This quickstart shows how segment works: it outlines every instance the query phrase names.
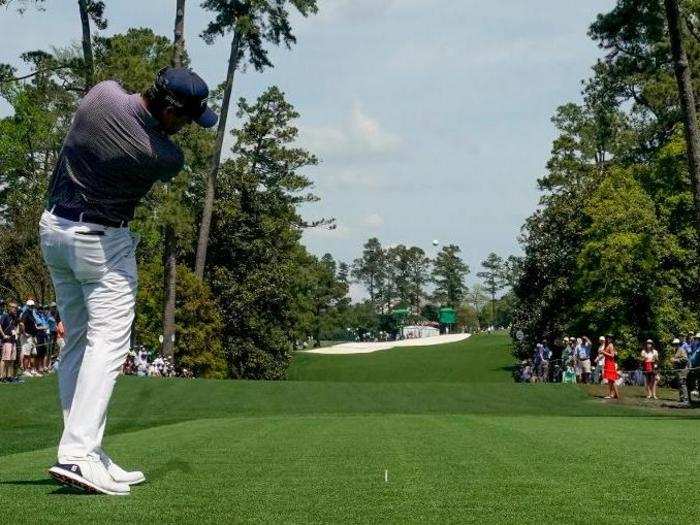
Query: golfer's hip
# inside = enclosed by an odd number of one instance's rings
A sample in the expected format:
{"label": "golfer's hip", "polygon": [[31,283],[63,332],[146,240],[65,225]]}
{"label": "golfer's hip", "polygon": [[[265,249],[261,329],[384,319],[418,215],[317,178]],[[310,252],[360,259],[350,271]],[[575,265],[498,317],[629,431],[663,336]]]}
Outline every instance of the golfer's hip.
{"label": "golfer's hip", "polygon": [[125,227],[111,227],[90,223],[72,221],[54,215],[47,210],[42,216],[39,228],[42,252],[49,268],[53,270],[70,270],[78,280],[92,280],[99,279],[109,271],[117,271],[127,276],[136,278],[135,252],[138,242],[138,236]]}

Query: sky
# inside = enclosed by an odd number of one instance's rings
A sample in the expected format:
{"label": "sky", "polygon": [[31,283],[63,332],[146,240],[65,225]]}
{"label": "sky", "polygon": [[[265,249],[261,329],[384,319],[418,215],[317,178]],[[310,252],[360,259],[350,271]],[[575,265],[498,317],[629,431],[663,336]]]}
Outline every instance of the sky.
{"label": "sky", "polygon": [[[481,261],[492,251],[504,257],[521,252],[516,238],[525,219],[535,209],[539,196],[535,181],[543,175],[555,133],[550,118],[558,104],[580,100],[581,83],[602,53],[586,34],[597,13],[611,10],[615,0],[319,0],[319,14],[306,19],[297,15],[291,18],[297,43],[291,50],[272,48],[269,55],[275,67],[258,74],[252,68],[237,76],[233,96],[253,99],[269,86],[278,85],[299,113],[300,143],[320,158],[320,165],[306,170],[321,201],[302,208],[305,218],[335,217],[338,228],[305,231],[303,241],[313,254],[331,253],[337,260],[349,262],[360,255],[367,238],[376,237],[385,245],[416,245],[433,257],[441,245],[457,244],[472,271],[468,281],[473,283]],[[31,72],[19,60],[19,54],[27,50],[59,48],[80,42],[80,21],[75,0],[47,0],[44,13],[31,8],[21,16],[13,9],[0,9],[0,62],[15,64],[19,73]],[[231,35],[227,35],[208,45],[198,36],[213,15],[189,0],[186,16],[186,44],[193,68],[213,87],[225,77]],[[107,0],[108,35],[125,31],[129,27],[148,27],[171,38],[175,0]],[[362,287],[352,286],[351,294],[355,300],[363,297]],[[0,102],[0,117],[11,111]],[[236,126],[236,118],[229,118],[229,127]]]}

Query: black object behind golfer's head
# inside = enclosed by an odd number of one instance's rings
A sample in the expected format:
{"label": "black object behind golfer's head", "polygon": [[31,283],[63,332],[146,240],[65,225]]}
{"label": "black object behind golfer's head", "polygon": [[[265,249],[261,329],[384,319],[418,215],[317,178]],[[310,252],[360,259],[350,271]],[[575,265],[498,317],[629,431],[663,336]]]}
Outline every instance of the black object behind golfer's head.
{"label": "black object behind golfer's head", "polygon": [[202,127],[209,128],[216,124],[218,117],[207,105],[207,98],[209,94],[208,86],[198,75],[188,68],[174,68],[166,67],[159,71],[155,80],[154,87],[159,96],[169,104],[175,107],[184,114],[189,116]]}

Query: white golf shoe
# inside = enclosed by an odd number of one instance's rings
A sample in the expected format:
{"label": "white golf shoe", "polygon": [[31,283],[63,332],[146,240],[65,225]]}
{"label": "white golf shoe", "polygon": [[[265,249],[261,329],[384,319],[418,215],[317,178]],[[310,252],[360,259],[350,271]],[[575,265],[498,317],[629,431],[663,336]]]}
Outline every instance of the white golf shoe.
{"label": "white golf shoe", "polygon": [[128,495],[130,491],[129,485],[115,481],[104,466],[97,454],[81,458],[62,458],[59,462],[49,469],[49,474],[60,484],[82,490],[88,493],[115,495]]}
{"label": "white golf shoe", "polygon": [[144,482],[146,478],[141,471],[126,471],[116,464],[104,450],[99,448],[95,451],[99,456],[102,463],[110,475],[116,482],[131,485],[135,485]]}

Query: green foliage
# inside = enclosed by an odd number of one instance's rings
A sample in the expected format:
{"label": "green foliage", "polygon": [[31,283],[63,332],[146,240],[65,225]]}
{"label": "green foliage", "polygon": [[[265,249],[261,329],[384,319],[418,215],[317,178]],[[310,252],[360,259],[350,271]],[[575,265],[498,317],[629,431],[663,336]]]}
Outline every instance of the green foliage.
{"label": "green foliage", "polygon": [[412,311],[417,312],[425,295],[424,287],[429,282],[429,270],[431,262],[422,249],[417,247],[407,247],[402,244],[389,248],[385,252],[386,275],[385,300],[386,306],[411,307]]}
{"label": "green foliage", "polygon": [[[700,236],[693,222],[693,195],[680,125],[677,89],[673,74],[662,2],[655,0],[619,0],[610,12],[599,15],[589,33],[609,54],[594,66],[592,78],[585,82],[583,105],[567,104],[558,109],[553,120],[560,134],[554,142],[548,173],[539,183],[545,192],[539,209],[526,221],[521,239],[526,256],[516,264],[513,333],[521,329],[527,338],[515,348],[519,355],[527,354],[536,340],[544,338],[552,342],[566,332],[595,336],[612,331],[624,356],[637,352],[642,341],[650,337],[663,347],[673,335],[699,326],[697,242]],[[684,5],[686,21],[692,34],[686,43],[695,80],[700,79],[699,41],[696,36],[697,1]]]}
{"label": "green foliage", "polygon": [[[177,285],[175,361],[178,366],[190,369],[199,377],[214,378],[222,378],[226,376],[226,365],[221,340],[223,322],[218,305],[207,284],[198,279],[186,267],[178,266]],[[135,329],[135,337],[137,342],[149,348],[160,348],[159,336],[162,332],[163,297],[163,266],[158,263],[142,263],[139,267],[139,289],[138,293]]]}
{"label": "green foliage", "polygon": [[[278,88],[272,87],[265,91],[253,105],[240,99],[238,115],[242,122],[241,127],[233,132],[235,143],[232,149],[235,156],[222,164],[219,176],[219,186],[209,251],[212,287],[219,300],[224,321],[223,339],[230,376],[257,379],[284,379],[294,345],[299,335],[299,324],[313,299],[302,291],[308,290],[308,256],[299,243],[302,228],[306,225],[297,213],[297,204],[316,201],[316,197],[307,191],[312,183],[300,172],[304,167],[316,164],[316,157],[294,145],[298,131],[292,124],[298,115]],[[325,304],[318,293],[316,306]]]}
{"label": "green foliage", "polygon": [[502,258],[492,251],[481,264],[484,269],[476,274],[483,280],[485,288],[491,296],[492,301],[491,318],[491,323],[495,322],[496,312],[495,308],[496,298],[496,294],[505,287],[505,264]]}
{"label": "green foliage", "polygon": [[364,285],[369,294],[370,300],[373,304],[377,304],[380,298],[384,296],[385,278],[385,255],[384,250],[380,242],[377,238],[371,238],[364,244],[362,256],[354,260],[352,266],[351,274],[354,279]]}
{"label": "green foliage", "polygon": [[[14,115],[0,119],[0,231],[0,289],[3,296],[23,301],[29,296],[44,303],[53,298],[53,293],[50,278],[43,265],[37,264],[41,259],[37,233],[37,225],[44,206],[44,196],[63,137],[70,123],[71,114],[77,101],[76,96],[62,88],[61,80],[53,69],[57,63],[52,55],[39,51],[22,54],[22,60],[39,73],[23,81],[0,84],[0,94],[11,107]],[[13,69],[6,66],[5,70],[11,77]]]}
{"label": "green foliage", "polygon": [[432,274],[432,280],[435,285],[435,289],[432,296],[442,305],[454,307],[461,303],[467,290],[464,280],[469,273],[469,268],[461,259],[458,255],[461,251],[459,247],[451,244],[443,247],[436,257],[433,267]]}
{"label": "green foliage", "polygon": [[303,17],[317,13],[317,0],[204,0],[201,5],[204,9],[217,13],[215,18],[200,35],[210,45],[217,36],[222,36],[231,30],[241,35],[241,43],[238,60],[247,56],[247,60],[256,70],[261,71],[266,67],[272,67],[267,51],[264,46],[265,42],[275,45],[284,44],[288,49],[297,41],[292,32],[287,6],[293,6]]}
{"label": "green foliage", "polygon": [[96,82],[109,79],[118,81],[128,92],[142,92],[152,85],[157,71],[169,65],[172,54],[172,42],[166,36],[156,35],[150,28],[129,28],[126,33],[114,35],[110,37],[95,37],[93,47],[95,66],[95,78]]}

